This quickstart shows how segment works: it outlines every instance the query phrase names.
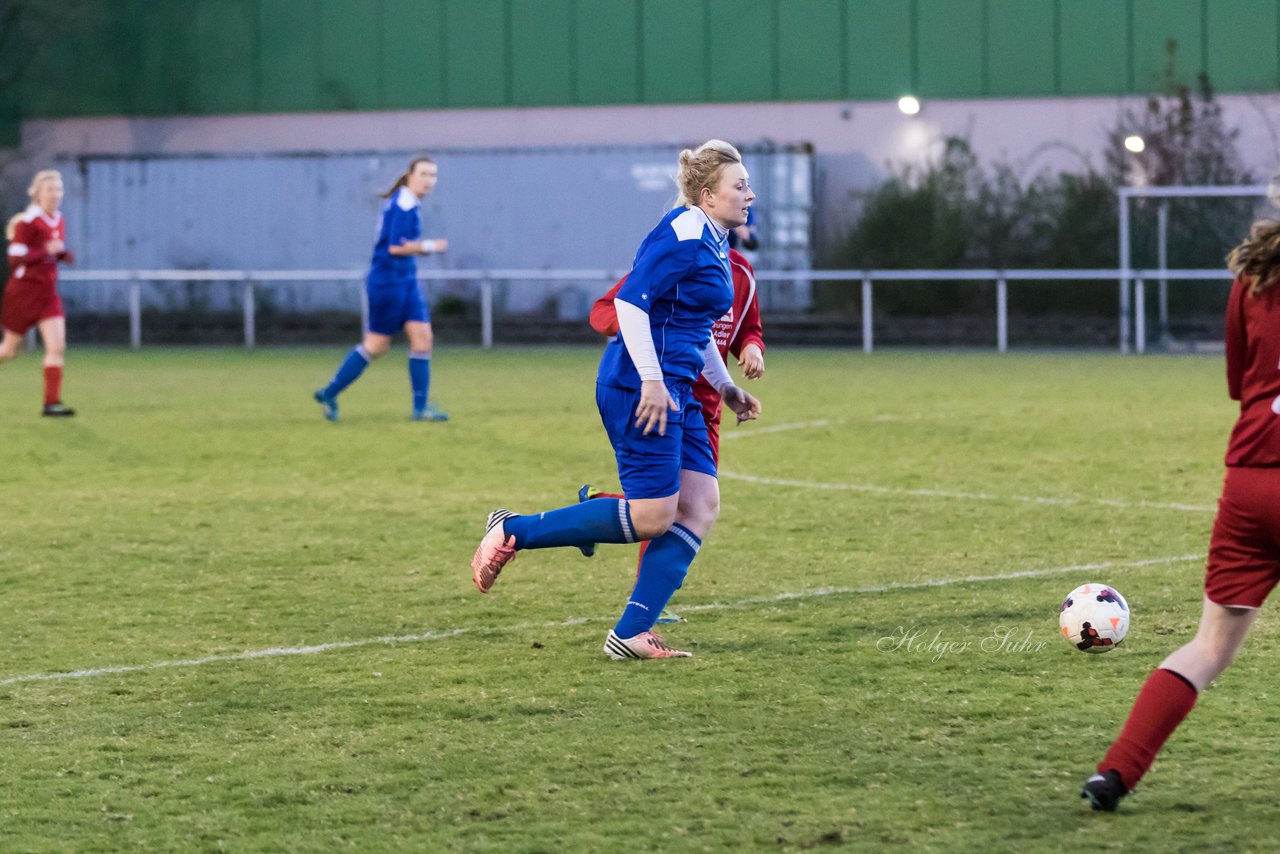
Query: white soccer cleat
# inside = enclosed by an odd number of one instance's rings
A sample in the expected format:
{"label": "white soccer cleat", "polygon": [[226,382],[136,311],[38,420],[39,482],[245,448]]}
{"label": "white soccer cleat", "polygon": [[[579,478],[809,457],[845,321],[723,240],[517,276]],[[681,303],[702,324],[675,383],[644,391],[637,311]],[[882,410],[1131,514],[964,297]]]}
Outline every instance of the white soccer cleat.
{"label": "white soccer cleat", "polygon": [[611,629],[607,636],[603,649],[608,656],[615,660],[640,659],[660,659],[686,657],[692,657],[692,653],[671,648],[657,635],[650,631],[642,632],[631,638],[621,638]]}

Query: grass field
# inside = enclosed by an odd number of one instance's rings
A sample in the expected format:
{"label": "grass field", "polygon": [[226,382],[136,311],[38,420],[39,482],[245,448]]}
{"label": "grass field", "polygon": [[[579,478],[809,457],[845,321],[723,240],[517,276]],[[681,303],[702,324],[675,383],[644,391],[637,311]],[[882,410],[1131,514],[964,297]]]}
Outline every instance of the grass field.
{"label": "grass field", "polygon": [[[410,424],[403,351],[378,364],[343,398],[344,421],[329,425],[308,397],[343,354],[330,351],[72,351],[65,397],[82,415],[65,423],[39,418],[39,364],[29,356],[0,368],[0,602],[1,850],[575,851],[712,850],[1276,850],[1280,834],[1271,783],[1280,630],[1266,612],[1236,665],[1205,696],[1140,789],[1115,815],[1093,815],[1077,797],[1079,784],[1115,734],[1144,675],[1194,630],[1204,555],[1233,410],[1217,358],[774,351],[756,391],[766,406],[762,422],[725,432],[722,518],[672,605],[688,619],[666,632],[693,660],[613,663],[599,649],[632,581],[634,549],[608,545],[591,561],[570,550],[524,553],[487,597],[473,589],[467,564],[489,509],[542,510],[571,502],[581,482],[617,482],[593,403],[594,352],[587,349],[442,350],[435,360],[433,398],[454,416],[448,424]],[[1056,610],[1066,591],[1091,579],[1116,585],[1136,615],[1126,645],[1106,656],[1081,655],[1057,637]]]}

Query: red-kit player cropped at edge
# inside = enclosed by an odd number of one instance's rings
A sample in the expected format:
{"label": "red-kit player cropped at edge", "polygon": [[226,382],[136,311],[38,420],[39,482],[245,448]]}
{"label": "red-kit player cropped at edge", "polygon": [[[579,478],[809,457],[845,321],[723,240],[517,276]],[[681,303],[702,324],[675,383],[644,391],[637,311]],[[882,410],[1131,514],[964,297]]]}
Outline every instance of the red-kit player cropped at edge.
{"label": "red-kit player cropped at edge", "polygon": [[[747,379],[757,379],[764,374],[764,345],[754,270],[743,255],[731,249],[729,253],[734,294],[733,304],[729,311],[713,324],[712,334],[721,356],[726,362],[729,354],[734,356]],[[715,460],[718,466],[719,458],[720,424],[723,402],[720,395],[705,378],[699,377],[693,386],[692,393],[701,406]],[[595,331],[611,339],[618,334],[619,328],[614,299],[626,280],[625,276],[594,303],[589,315],[589,323]],[[588,483],[579,489],[579,499],[604,498],[622,498],[621,494],[601,492]],[[589,557],[595,553],[595,545],[582,547],[583,554]],[[641,541],[638,555],[642,559],[648,541]]]}
{"label": "red-kit player cropped at edge", "polygon": [[1228,443],[1224,483],[1209,547],[1202,618],[1195,639],[1168,656],[1146,680],[1120,734],[1085,785],[1081,796],[1089,798],[1094,809],[1111,811],[1147,772],[1164,742],[1190,712],[1200,691],[1229,666],[1269,593],[1280,579],[1280,221],[1255,222],[1248,238],[1231,252],[1227,263],[1235,277],[1226,314],[1226,365],[1229,396],[1240,402],[1240,413]]}
{"label": "red-kit player cropped at edge", "polygon": [[33,327],[38,329],[44,345],[44,416],[63,417],[74,415],[74,410],[60,402],[65,346],[65,318],[57,287],[57,264],[74,262],[65,245],[65,221],[59,209],[64,194],[61,174],[54,170],[43,170],[36,174],[28,191],[33,204],[9,220],[6,230],[8,243],[7,258],[11,274],[4,290],[3,303],[0,307],[0,324],[3,334],[0,344],[0,363],[18,357],[23,336]]}

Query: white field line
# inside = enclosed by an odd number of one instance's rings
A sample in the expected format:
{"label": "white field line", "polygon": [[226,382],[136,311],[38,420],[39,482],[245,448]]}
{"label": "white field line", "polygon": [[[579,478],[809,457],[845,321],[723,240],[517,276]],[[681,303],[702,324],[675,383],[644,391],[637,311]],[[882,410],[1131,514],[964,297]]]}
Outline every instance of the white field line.
{"label": "white field line", "polygon": [[693,612],[741,607],[832,595],[855,594],[873,594],[904,590],[914,590],[948,586],[958,584],[978,583],[1110,569],[1124,569],[1186,562],[1206,559],[1206,554],[1187,554],[1176,556],[1155,558],[1132,562],[1105,562],[1044,569],[1025,570],[1002,574],[964,576],[959,578],[933,579],[915,582],[893,582],[883,585],[857,588],[837,587],[820,588],[798,593],[783,593],[772,596],[740,600],[730,603],[712,603],[679,607],[680,612]]}
{"label": "white field line", "polygon": [[[551,629],[616,620],[616,615],[611,617],[576,618],[538,623],[521,623],[510,626],[466,627],[430,632],[325,643],[298,647],[276,647],[226,654],[132,665],[120,665],[63,672],[17,675],[0,679],[0,687],[20,683],[80,679],[108,675],[279,657],[308,655],[371,646],[391,646],[447,639],[469,634],[507,633],[535,629]],[[1185,562],[1205,559],[1204,554],[1189,554],[1130,562],[1107,562],[1018,571],[1011,573],[924,580],[917,582],[892,582],[888,584],[856,588],[844,587],[827,587],[797,592],[785,592],[771,596],[746,598],[726,603],[720,602],[683,606],[679,610],[685,612],[724,610],[840,595],[876,594],[901,590],[911,590],[1109,569],[1115,570]]]}
{"label": "white field line", "polygon": [[[1057,498],[924,489],[913,489],[857,483],[828,483],[757,476],[736,472],[721,468],[718,475],[722,478],[761,485],[825,491],[845,491],[872,494],[999,502],[1009,502],[1053,506],[1101,506],[1128,509],[1153,509],[1189,512],[1215,512],[1217,505],[1198,505],[1173,502],[1129,501],[1110,499]],[[791,423],[723,435],[722,440],[751,438],[764,434],[828,426],[834,422],[823,420]]]}
{"label": "white field line", "polygon": [[1217,508],[1211,505],[1196,505],[1173,502],[1127,501],[1112,499],[1093,499],[1059,498],[923,489],[914,489],[855,483],[826,483],[757,476],[730,471],[722,468],[718,473],[721,478],[762,485],[788,487],[826,491],[845,491],[872,494],[999,502],[1008,502],[1056,506],[1101,506],[1128,509],[1155,509],[1191,512],[1214,512]]}
{"label": "white field line", "polygon": [[722,433],[720,441],[726,441],[753,437],[761,435],[796,430],[810,429],[829,426],[835,423],[829,419],[819,419],[814,421],[787,423],[762,427],[754,426],[738,432]]}

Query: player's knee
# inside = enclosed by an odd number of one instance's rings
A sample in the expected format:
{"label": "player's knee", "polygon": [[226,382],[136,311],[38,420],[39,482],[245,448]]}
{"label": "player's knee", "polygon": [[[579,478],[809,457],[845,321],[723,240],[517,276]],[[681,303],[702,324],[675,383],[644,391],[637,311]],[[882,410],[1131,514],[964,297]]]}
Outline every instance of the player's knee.
{"label": "player's knee", "polygon": [[0,362],[4,362],[16,359],[19,354],[19,349],[16,345],[10,346],[0,345]]}
{"label": "player's knee", "polygon": [[682,492],[678,515],[680,522],[703,536],[710,529],[718,517],[720,506],[718,491],[710,491],[705,493],[686,497]]}
{"label": "player's knee", "polygon": [[674,517],[668,517],[669,521],[666,519],[657,519],[635,524],[635,532],[638,539],[643,540],[651,540],[661,536],[669,530],[674,522]]}
{"label": "player's knee", "polygon": [[363,346],[366,352],[371,359],[376,359],[386,354],[390,350],[390,345],[389,341],[380,341],[366,341]]}
{"label": "player's knee", "polygon": [[631,521],[637,538],[644,540],[649,540],[660,536],[668,531],[675,522],[676,515],[674,506],[670,508],[663,506],[657,506],[637,507],[633,504],[631,508]]}

